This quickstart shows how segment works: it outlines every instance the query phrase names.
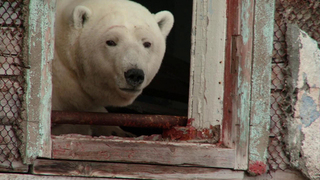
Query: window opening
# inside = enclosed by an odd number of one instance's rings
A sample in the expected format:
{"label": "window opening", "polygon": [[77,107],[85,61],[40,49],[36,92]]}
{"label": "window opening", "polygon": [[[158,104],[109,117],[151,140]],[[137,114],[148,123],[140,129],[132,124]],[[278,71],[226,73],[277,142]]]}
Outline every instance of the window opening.
{"label": "window opening", "polygon": [[[174,25],[166,41],[166,52],[159,71],[148,87],[145,88],[143,92],[131,105],[124,107],[106,107],[109,113],[107,116],[112,118],[117,117],[133,117],[137,118],[139,114],[149,117],[155,121],[159,118],[162,119],[163,126],[169,126],[165,124],[170,120],[176,118],[184,120],[184,125],[188,124],[186,122],[188,111],[189,85],[190,67],[191,32],[193,0],[188,0],[183,3],[177,0],[154,1],[142,0],[135,0],[136,2],[141,4],[147,8],[152,13],[156,13],[163,10],[168,10],[174,15],[175,21]],[[142,120],[140,115],[135,125],[124,122],[119,124],[122,124],[121,128],[138,136],[142,135],[163,134],[162,128],[153,126],[155,122],[144,121],[144,126],[149,125],[149,127],[136,126]],[[61,124],[72,124],[70,120],[64,119],[57,120],[58,114],[65,115],[63,112],[52,112],[52,125]],[[97,123],[101,125],[106,123],[92,120],[89,119],[91,118],[97,117],[91,113],[84,113],[87,118],[88,116],[88,121],[79,121],[75,124],[93,124]],[[69,112],[69,115],[73,115],[74,118],[77,113],[73,112]],[[118,122],[122,122],[120,118],[116,118]],[[128,115],[120,115],[122,114],[130,114]],[[130,121],[130,118],[126,120]],[[180,123],[172,125],[178,125]]]}

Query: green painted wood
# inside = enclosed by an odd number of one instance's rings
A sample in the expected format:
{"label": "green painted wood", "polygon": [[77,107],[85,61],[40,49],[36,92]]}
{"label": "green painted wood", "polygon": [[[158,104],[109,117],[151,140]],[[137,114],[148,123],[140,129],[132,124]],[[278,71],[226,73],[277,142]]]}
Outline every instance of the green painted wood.
{"label": "green painted wood", "polygon": [[28,26],[28,36],[26,41],[26,57],[28,61],[27,66],[31,68],[25,70],[26,79],[25,96],[24,113],[23,113],[27,120],[26,122],[25,151],[24,163],[30,164],[37,157],[50,157],[51,155],[50,119],[51,111],[51,96],[52,92],[51,73],[51,62],[54,56],[54,29],[55,7],[55,0],[29,0],[29,7]]}
{"label": "green painted wood", "polygon": [[[271,78],[271,67],[273,44],[273,37],[275,2],[274,0],[255,0],[255,14],[253,50],[252,74],[251,111],[250,134],[249,157],[249,172],[254,175],[266,172],[267,151],[269,136],[270,114],[270,100]],[[258,164],[261,168],[256,169]]]}
{"label": "green painted wood", "polygon": [[235,140],[236,150],[235,169],[240,170],[246,170],[248,167],[248,155],[249,133],[250,108],[251,100],[251,80],[252,58],[253,32],[254,8],[254,0],[242,0],[240,7],[240,34],[241,40],[236,44],[241,44],[237,48],[237,53],[239,58],[238,67],[238,77],[236,85],[236,102],[237,112],[235,122]]}

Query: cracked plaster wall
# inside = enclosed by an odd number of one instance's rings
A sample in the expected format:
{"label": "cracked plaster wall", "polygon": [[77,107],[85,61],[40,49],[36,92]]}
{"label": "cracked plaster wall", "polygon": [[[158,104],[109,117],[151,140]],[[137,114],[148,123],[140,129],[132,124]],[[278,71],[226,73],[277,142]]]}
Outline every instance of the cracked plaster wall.
{"label": "cracked plaster wall", "polygon": [[290,96],[290,103],[293,111],[288,111],[286,124],[287,126],[287,130],[285,140],[287,147],[287,153],[290,158],[290,162],[292,166],[302,171],[309,179],[320,179],[320,52],[317,42],[308,36],[308,34],[301,30],[295,25],[288,25],[287,38],[289,61],[288,71],[290,78],[288,78],[288,88]]}

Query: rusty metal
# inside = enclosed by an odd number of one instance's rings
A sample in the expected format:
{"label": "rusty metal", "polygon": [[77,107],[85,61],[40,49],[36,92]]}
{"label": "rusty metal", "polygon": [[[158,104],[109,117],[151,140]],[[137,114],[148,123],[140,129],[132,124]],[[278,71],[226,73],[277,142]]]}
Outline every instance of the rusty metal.
{"label": "rusty metal", "polygon": [[288,74],[286,72],[286,68],[288,64],[288,59],[286,37],[287,24],[296,24],[310,36],[320,43],[320,5],[319,1],[291,0],[276,0],[275,22],[274,27],[274,46],[272,62],[272,72],[271,107],[271,112],[270,137],[268,151],[268,162],[270,170],[276,170],[278,169],[285,170],[289,168],[289,160],[284,152],[285,146],[283,141],[284,137],[284,133],[286,121],[286,115],[288,115],[288,111],[292,108],[287,102],[290,100],[286,90],[286,78],[288,78]]}
{"label": "rusty metal", "polygon": [[81,112],[52,111],[51,118],[51,122],[54,124],[76,124],[99,125],[117,126],[132,127],[155,128],[170,129],[168,128],[175,126],[185,126],[187,123],[187,117],[183,116],[156,115],[134,114],[127,114],[105,113]]}

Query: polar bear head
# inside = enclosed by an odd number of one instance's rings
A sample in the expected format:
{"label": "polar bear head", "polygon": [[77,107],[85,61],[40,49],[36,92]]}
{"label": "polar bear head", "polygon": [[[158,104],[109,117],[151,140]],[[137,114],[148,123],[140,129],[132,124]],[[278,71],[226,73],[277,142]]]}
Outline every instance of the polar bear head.
{"label": "polar bear head", "polygon": [[[73,69],[82,88],[96,103],[102,106],[125,106],[131,104],[134,100],[151,81],[159,70],[166,48],[165,40],[173,25],[174,19],[172,14],[167,11],[162,11],[152,15],[146,8],[137,3],[126,0],[84,0],[74,6],[66,16],[69,17],[67,29],[60,30],[63,35],[61,43],[58,36],[57,44],[65,47],[65,56],[69,56],[68,61],[64,64]],[[69,39],[69,46],[64,43],[65,39]]]}

